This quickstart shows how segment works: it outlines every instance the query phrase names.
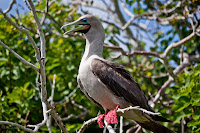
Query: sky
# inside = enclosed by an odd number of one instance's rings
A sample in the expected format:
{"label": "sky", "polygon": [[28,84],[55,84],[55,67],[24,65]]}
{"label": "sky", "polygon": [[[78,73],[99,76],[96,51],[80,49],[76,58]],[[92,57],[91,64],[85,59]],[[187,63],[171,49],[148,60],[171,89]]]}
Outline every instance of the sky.
{"label": "sky", "polygon": [[[20,13],[23,13],[30,10],[25,6],[25,5],[23,0],[17,0],[17,4],[19,5],[14,4],[12,10],[8,13],[14,15],[16,14],[16,8],[17,6],[21,6],[25,8],[24,9],[20,8],[18,8]],[[0,0],[0,7],[2,10],[6,10],[7,9],[9,5],[12,0]]]}
{"label": "sky", "polygon": [[[16,12],[16,7],[19,6],[20,8],[18,8],[20,13],[28,12],[30,11],[26,6],[23,0],[17,0],[17,6],[15,3],[12,9],[9,13],[15,16]],[[92,14],[109,21],[114,22],[108,14],[97,10],[94,10],[94,8],[86,8],[86,10],[87,10],[92,13]],[[10,0],[0,0],[0,8],[4,10],[8,8],[9,4],[12,1]],[[143,42],[144,41],[146,43],[145,50],[150,51],[150,47],[153,47],[155,44],[149,40],[145,39],[146,38],[141,38]],[[164,32],[165,33],[172,29],[174,27],[170,26],[161,26],[159,30]],[[127,15],[124,11],[121,5],[120,9],[126,20],[127,22],[130,18],[131,17]],[[94,5],[100,6],[104,6],[103,5],[102,1],[96,0],[98,1],[94,1]],[[134,35],[136,35],[136,32],[138,32],[134,26],[131,26],[131,29]],[[126,7],[131,11],[133,11],[133,8],[138,5],[133,5]],[[178,36],[174,36],[172,42],[180,40]],[[151,21],[149,25],[151,27],[156,25],[156,23],[152,21]],[[128,40],[125,38],[123,38],[124,34],[122,32],[121,35],[120,35],[126,43]],[[146,33],[140,30],[141,37],[142,36],[146,36]],[[173,34],[166,36],[163,38],[167,40]],[[63,0],[64,3],[67,4],[68,0]],[[153,36],[150,34],[149,34],[152,39],[154,40],[154,36]],[[110,38],[108,38],[104,41],[107,42],[109,44],[108,40]],[[108,5],[110,4],[109,1],[106,1]],[[157,43],[160,43],[163,40],[161,40]],[[141,21],[140,21],[140,23],[146,23]],[[106,24],[102,24],[104,25],[105,28],[106,26]],[[24,9],[23,9],[20,7],[24,7]],[[159,45],[161,44],[157,44]]]}

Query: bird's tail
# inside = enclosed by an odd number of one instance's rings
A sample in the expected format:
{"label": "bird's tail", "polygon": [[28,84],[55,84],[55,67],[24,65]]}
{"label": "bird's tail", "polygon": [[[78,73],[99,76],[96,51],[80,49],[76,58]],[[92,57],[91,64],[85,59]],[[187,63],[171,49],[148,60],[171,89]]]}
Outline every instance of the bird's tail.
{"label": "bird's tail", "polygon": [[157,122],[153,120],[151,120],[143,123],[137,122],[139,124],[144,128],[149,130],[155,133],[175,133],[175,132],[164,126]]}

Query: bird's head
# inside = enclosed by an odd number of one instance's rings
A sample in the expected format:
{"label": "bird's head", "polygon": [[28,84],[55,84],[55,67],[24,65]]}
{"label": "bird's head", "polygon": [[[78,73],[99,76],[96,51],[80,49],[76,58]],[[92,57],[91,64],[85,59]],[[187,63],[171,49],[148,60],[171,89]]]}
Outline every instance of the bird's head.
{"label": "bird's head", "polygon": [[103,27],[101,23],[95,16],[88,14],[86,15],[85,15],[81,17],[77,20],[73,22],[66,24],[61,27],[61,29],[68,26],[72,26],[73,25],[78,26],[78,27],[64,33],[65,34],[67,34],[73,32],[80,32],[85,34],[92,30],[102,30],[103,28]]}

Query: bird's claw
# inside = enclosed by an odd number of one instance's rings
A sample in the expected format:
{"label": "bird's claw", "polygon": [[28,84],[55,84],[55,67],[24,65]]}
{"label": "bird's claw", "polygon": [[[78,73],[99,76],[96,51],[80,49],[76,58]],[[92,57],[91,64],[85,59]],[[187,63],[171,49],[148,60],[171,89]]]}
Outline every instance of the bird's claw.
{"label": "bird's claw", "polygon": [[117,111],[119,107],[119,104],[116,108],[116,109],[109,111],[107,114],[103,115],[99,115],[97,119],[97,123],[98,123],[100,128],[103,128],[104,127],[103,123],[104,119],[106,121],[108,125],[113,124],[117,124],[118,122],[117,115]]}
{"label": "bird's claw", "polygon": [[104,113],[103,115],[99,115],[97,119],[97,122],[100,128],[103,128],[104,126],[103,122],[104,120]]}

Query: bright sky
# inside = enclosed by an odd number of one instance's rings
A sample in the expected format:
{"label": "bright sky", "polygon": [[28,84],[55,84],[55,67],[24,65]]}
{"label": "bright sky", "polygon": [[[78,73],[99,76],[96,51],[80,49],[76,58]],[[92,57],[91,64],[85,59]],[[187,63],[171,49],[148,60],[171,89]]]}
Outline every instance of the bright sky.
{"label": "bright sky", "polygon": [[[12,9],[9,13],[10,14],[15,15],[16,13],[16,8],[17,6],[21,6],[25,9],[19,8],[18,8],[20,13],[22,13],[26,11],[30,11],[29,10],[24,3],[24,1],[22,0],[17,0],[18,5],[14,4],[13,8]],[[2,10],[6,10],[7,9],[9,5],[12,0],[0,0],[0,7]]]}
{"label": "bright sky", "polygon": [[[107,13],[104,13],[93,8],[84,8],[87,10],[92,14],[97,16],[105,20],[107,20],[111,22],[114,22],[111,18]],[[18,8],[20,13],[26,12],[28,11],[29,13],[29,10],[24,3],[24,1],[22,0],[17,0],[18,5],[14,4],[14,5],[12,9],[9,13],[10,14],[15,15],[16,11],[15,11],[17,6],[21,7],[19,8]],[[4,10],[8,8],[9,4],[12,1],[10,0],[0,0],[0,8]],[[149,48],[155,45],[150,41],[144,38],[140,38],[142,39],[142,41],[146,42],[146,46],[145,49],[149,51],[151,49]],[[172,30],[170,29],[174,27],[168,26],[161,26],[159,30],[160,30],[166,33],[167,31]],[[130,18],[130,16],[126,15],[125,11],[124,13],[122,6],[120,9],[124,15],[127,22]],[[94,5],[99,6],[103,6],[103,5],[102,1],[94,1]],[[135,36],[137,31],[138,32],[134,26],[131,26],[132,31]],[[178,36],[174,36],[172,42],[180,40]],[[155,26],[156,23],[152,21],[151,21],[149,25],[151,27]],[[133,5],[129,7],[126,7],[131,11],[133,10],[134,6],[136,6],[137,5]],[[146,33],[142,31],[140,31],[140,33],[142,36],[146,36]],[[168,35],[163,39],[167,39],[171,36],[172,38],[172,35]],[[63,0],[64,3],[67,4],[68,0]],[[155,38],[150,34],[148,35],[150,35],[153,40]],[[123,40],[128,41],[127,39],[123,38]],[[140,23],[146,23],[141,21],[140,21]],[[121,37],[124,36],[122,32]],[[109,5],[109,2],[107,1],[108,2],[107,4]],[[24,9],[20,8],[23,7]],[[104,26],[106,26],[105,23]],[[159,41],[158,43],[160,43]],[[106,41],[107,43],[107,40]]]}

